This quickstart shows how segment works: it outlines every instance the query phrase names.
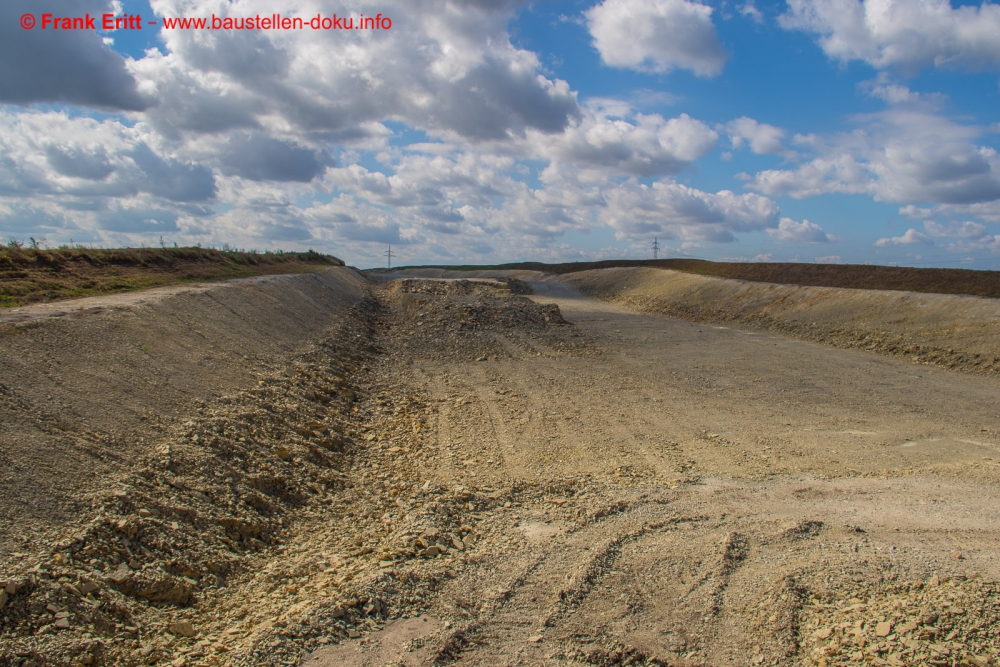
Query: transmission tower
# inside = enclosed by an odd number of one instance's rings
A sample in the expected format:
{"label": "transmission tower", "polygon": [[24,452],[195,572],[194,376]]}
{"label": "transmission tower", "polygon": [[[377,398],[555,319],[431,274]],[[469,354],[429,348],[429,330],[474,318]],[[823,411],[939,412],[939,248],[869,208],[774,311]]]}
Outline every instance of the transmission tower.
{"label": "transmission tower", "polygon": [[388,266],[387,268],[391,269],[391,259],[396,256],[391,249],[391,245],[389,245],[387,249],[383,254],[387,259]]}
{"label": "transmission tower", "polygon": [[658,257],[658,251],[660,248],[658,241],[656,237],[654,237],[654,241],[652,245],[653,258],[655,261]]}

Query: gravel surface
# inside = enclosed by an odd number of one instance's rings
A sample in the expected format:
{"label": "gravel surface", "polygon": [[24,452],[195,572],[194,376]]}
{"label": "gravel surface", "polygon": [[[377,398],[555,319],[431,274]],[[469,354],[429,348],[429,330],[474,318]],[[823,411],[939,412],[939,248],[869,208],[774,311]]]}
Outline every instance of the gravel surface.
{"label": "gravel surface", "polygon": [[[851,350],[839,350],[771,334],[672,320],[582,298],[567,287],[511,281],[405,279],[371,285],[309,344],[254,367],[251,381],[233,382],[145,431],[146,443],[119,462],[112,484],[94,483],[90,506],[51,522],[49,537],[35,538],[44,523],[8,524],[0,578],[0,665],[676,665],[993,665],[1000,657],[996,543],[999,526],[997,381]],[[29,387],[4,376],[8,415],[30,415]]]}

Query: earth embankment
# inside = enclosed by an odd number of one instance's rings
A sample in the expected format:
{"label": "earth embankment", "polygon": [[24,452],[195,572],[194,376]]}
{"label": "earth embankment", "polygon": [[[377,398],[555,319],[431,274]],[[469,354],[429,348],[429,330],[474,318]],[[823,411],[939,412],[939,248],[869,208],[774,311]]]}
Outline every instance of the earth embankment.
{"label": "earth embankment", "polygon": [[589,296],[621,305],[634,311],[688,320],[731,324],[758,330],[772,331],[841,348],[860,349],[959,370],[992,374],[1000,374],[1000,300],[978,297],[881,290],[867,290],[773,284],[694,275],[670,270],[638,268],[616,268],[572,273],[549,279],[570,284]]}
{"label": "earth embankment", "polygon": [[61,526],[89,508],[93,495],[114,486],[125,472],[154,445],[166,422],[195,413],[202,404],[256,383],[258,374],[269,371],[343,317],[363,296],[364,278],[348,268],[333,268],[319,273],[247,279],[229,283],[167,288],[24,307],[0,314],[0,343],[3,359],[0,375],[0,498],[0,551],[17,551],[14,540],[60,533]]}

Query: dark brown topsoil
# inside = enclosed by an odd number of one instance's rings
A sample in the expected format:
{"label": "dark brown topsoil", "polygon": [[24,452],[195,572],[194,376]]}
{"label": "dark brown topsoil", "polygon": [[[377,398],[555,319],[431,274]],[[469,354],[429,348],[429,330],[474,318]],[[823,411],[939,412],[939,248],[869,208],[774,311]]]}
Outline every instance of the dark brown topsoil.
{"label": "dark brown topsoil", "polygon": [[194,247],[170,248],[129,248],[107,249],[70,248],[46,250],[0,246],[0,307],[13,307],[31,303],[51,301],[175,284],[268,275],[312,272],[335,266],[344,266],[344,262],[335,257],[314,252],[256,252],[226,251]]}
{"label": "dark brown topsoil", "polygon": [[[728,263],[689,259],[664,259],[660,260],[613,260],[556,264],[529,262],[484,266],[440,266],[420,268],[442,268],[452,270],[531,270],[554,274],[562,274],[603,268],[626,267],[641,267],[670,269],[691,273],[750,281],[810,286],[952,294],[1000,298],[1000,271],[860,265],[845,265],[790,263]],[[418,267],[399,267],[397,270]]]}

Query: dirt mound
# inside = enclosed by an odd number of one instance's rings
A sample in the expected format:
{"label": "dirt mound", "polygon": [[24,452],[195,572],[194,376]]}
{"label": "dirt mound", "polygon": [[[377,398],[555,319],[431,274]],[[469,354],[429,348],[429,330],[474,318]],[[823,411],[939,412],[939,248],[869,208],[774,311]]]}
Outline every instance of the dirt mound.
{"label": "dirt mound", "polygon": [[[434,354],[476,358],[506,354],[504,346],[486,336],[471,336],[474,332],[497,333],[504,337],[512,332],[544,331],[548,327],[566,324],[556,304],[539,304],[522,295],[530,290],[526,283],[516,279],[445,280],[405,278],[388,284],[386,291],[388,303],[396,314],[391,325],[394,336],[419,337],[413,344],[429,351],[428,346],[432,346]],[[434,332],[430,337],[421,336],[421,332]]]}
{"label": "dirt mound", "polygon": [[507,297],[511,295],[524,295],[533,293],[530,286],[523,281],[513,278],[504,277],[487,279],[432,280],[409,278],[403,278],[393,283],[393,290],[404,293],[421,294],[432,294],[442,296],[467,296],[472,295],[498,298]]}
{"label": "dirt mound", "polygon": [[772,331],[841,348],[857,349],[906,358],[913,362],[990,375],[1000,374],[1000,328],[1000,301],[993,299],[886,291],[857,290],[765,284],[698,276],[667,270],[626,268],[572,273],[558,279],[577,288],[585,294],[625,306],[636,311],[701,322],[734,324],[757,330]]}

